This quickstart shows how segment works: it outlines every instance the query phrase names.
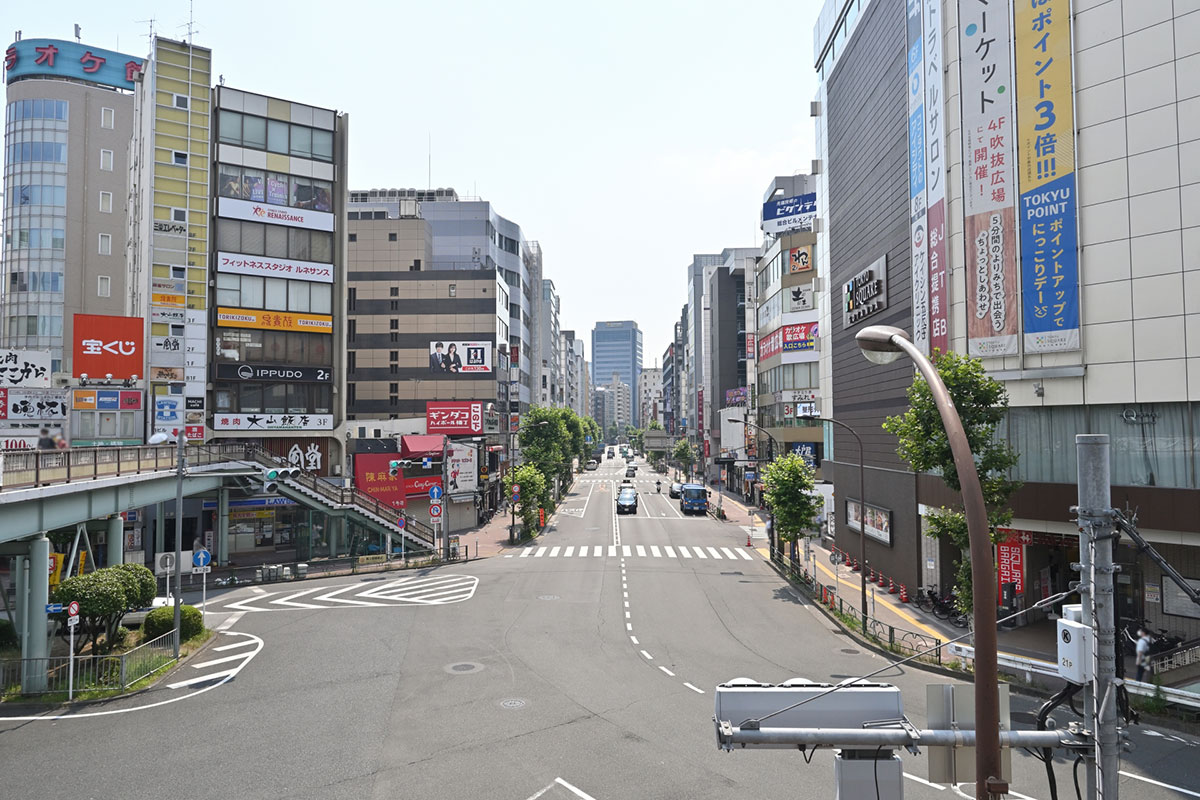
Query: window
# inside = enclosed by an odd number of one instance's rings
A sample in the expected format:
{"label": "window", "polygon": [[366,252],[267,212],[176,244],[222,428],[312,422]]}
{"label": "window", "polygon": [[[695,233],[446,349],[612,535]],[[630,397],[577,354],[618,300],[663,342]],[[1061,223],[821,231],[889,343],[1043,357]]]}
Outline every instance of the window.
{"label": "window", "polygon": [[310,283],[311,301],[311,312],[315,313],[332,314],[332,284]]}
{"label": "window", "polygon": [[100,255],[111,255],[112,245],[112,238],[110,234],[102,233],[99,234],[98,251]]}
{"label": "window", "polygon": [[290,146],[289,151],[291,156],[310,158],[312,154],[312,129],[303,126],[293,125],[290,129]]}
{"label": "window", "polygon": [[186,166],[188,162],[188,157],[187,153],[179,151],[173,151],[172,156],[172,163],[176,165],[181,165]]}
{"label": "window", "polygon": [[243,116],[242,139],[243,146],[262,150],[266,148],[267,138],[267,122],[264,118],[252,116]]}
{"label": "window", "polygon": [[106,298],[111,296],[111,280],[110,276],[98,276],[97,292],[97,296]]}
{"label": "window", "polygon": [[398,374],[398,364],[392,362],[389,366],[389,374]]}
{"label": "window", "polygon": [[398,351],[389,351],[389,360],[394,362],[398,361]]}
{"label": "window", "polygon": [[456,297],[457,288],[456,284],[449,284],[448,287],[449,297]]}
{"label": "window", "polygon": [[388,240],[392,242],[398,241],[397,240],[397,233],[393,232],[388,234]]}
{"label": "window", "polygon": [[99,194],[99,211],[103,213],[112,213],[112,193],[107,191],[101,191]]}
{"label": "window", "polygon": [[399,297],[399,288],[394,286],[389,288],[389,293],[390,297]]}
{"label": "window", "polygon": [[173,94],[173,104],[176,109],[189,109],[189,99],[187,96],[178,94]]}
{"label": "window", "polygon": [[221,110],[219,116],[219,126],[220,134],[219,138],[221,142],[236,144],[240,144],[242,137],[242,115],[233,111]]}
{"label": "window", "polygon": [[102,107],[101,112],[101,127],[105,129],[113,129],[115,122],[115,113],[113,108]]}
{"label": "window", "polygon": [[356,369],[356,351],[349,351],[347,354],[347,366],[349,371],[353,373]]}
{"label": "window", "polygon": [[354,310],[355,308],[357,297],[357,291],[356,287],[350,287],[348,290],[348,310]]}
{"label": "window", "polygon": [[409,271],[421,271],[421,259],[414,259],[413,263]]}
{"label": "window", "polygon": [[187,214],[186,209],[180,208],[171,208],[171,218],[173,222],[186,223],[187,221]]}
{"label": "window", "polygon": [[399,300],[389,300],[389,310],[394,311],[399,311]]}
{"label": "window", "polygon": [[100,150],[100,170],[105,171],[113,171],[113,151],[104,149]]}
{"label": "window", "polygon": [[286,154],[288,151],[289,126],[286,122],[275,120],[267,120],[267,151]]}
{"label": "window", "polygon": [[389,322],[389,330],[398,330],[398,319],[391,319]]}
{"label": "window", "polygon": [[333,135],[331,131],[315,129],[312,132],[312,156],[316,159],[327,161],[333,161]]}
{"label": "window", "polygon": [[349,341],[354,341],[356,336],[356,320],[352,319],[347,321],[347,335]]}
{"label": "window", "polygon": [[349,233],[348,236],[348,241],[351,242],[356,242],[357,240],[357,234],[355,233]]}

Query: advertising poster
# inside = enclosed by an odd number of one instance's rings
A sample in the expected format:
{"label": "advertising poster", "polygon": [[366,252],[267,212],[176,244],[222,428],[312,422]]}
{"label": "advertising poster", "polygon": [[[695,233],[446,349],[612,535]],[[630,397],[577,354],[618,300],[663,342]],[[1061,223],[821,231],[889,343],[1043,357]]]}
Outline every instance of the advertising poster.
{"label": "advertising poster", "polygon": [[0,386],[13,387],[49,388],[51,384],[51,357],[50,352],[0,349]]}
{"label": "advertising poster", "polygon": [[746,333],[746,353],[747,359],[754,360],[757,348],[756,345],[756,334],[750,333]]}
{"label": "advertising poster", "polygon": [[487,341],[464,341],[436,340],[429,343],[429,362],[430,372],[450,375],[467,374],[487,374],[492,372],[492,343]]}
{"label": "advertising poster", "polygon": [[929,317],[929,285],[927,239],[926,173],[924,65],[922,34],[923,0],[907,0],[906,13],[909,130],[910,226],[911,279],[913,295],[913,316],[912,339],[922,353],[928,354],[930,342]]}
{"label": "advertising poster", "polygon": [[804,245],[794,248],[790,248],[788,261],[789,267],[789,274],[796,274],[810,271],[814,268],[813,259],[813,245]]}
{"label": "advertising poster", "polygon": [[406,508],[406,494],[404,490],[404,480],[401,473],[394,477],[390,475],[389,462],[400,458],[399,453],[359,453],[354,455],[354,468],[355,488],[383,504],[399,509]]}
{"label": "advertising poster", "polygon": [[763,204],[762,219],[762,230],[767,233],[777,235],[790,230],[811,230],[816,216],[816,193],[801,195],[769,201]]}
{"label": "advertising poster", "polygon": [[475,446],[453,444],[447,449],[447,475],[448,481],[447,492],[452,494],[469,492],[473,493],[478,490],[478,450]]}
{"label": "advertising poster", "polygon": [[987,357],[1018,354],[1018,317],[1016,264],[1015,189],[1013,171],[1012,116],[1011,24],[1008,13],[997,14],[979,0],[959,0],[959,36],[962,127],[968,350],[970,356]]}
{"label": "advertising poster", "polygon": [[426,413],[426,433],[451,435],[468,434],[479,434],[483,432],[483,422],[482,403],[475,401],[428,401]]}
{"label": "advertising poster", "polygon": [[929,342],[930,351],[948,352],[950,346],[948,328],[949,312],[946,229],[946,174],[945,105],[941,0],[926,0],[923,5],[925,124],[927,231]]}
{"label": "advertising poster", "polygon": [[[892,542],[891,527],[891,511],[867,503],[866,508],[866,517],[865,532],[867,536],[890,546]],[[846,500],[847,527],[854,531],[863,531],[861,516],[861,503],[856,500]]]}
{"label": "advertising poster", "polygon": [[219,307],[217,311],[217,325],[221,327],[231,327],[318,333],[333,333],[333,317],[328,315],[291,312],[276,312],[246,309]]}
{"label": "advertising poster", "polygon": [[0,419],[28,422],[47,421],[60,421],[66,419],[67,409],[67,391],[59,389],[40,389],[0,388]]}
{"label": "advertising poster", "polygon": [[1020,193],[1021,266],[1024,351],[1031,353],[1077,350],[1080,346],[1079,290],[1073,94],[1072,89],[1071,6],[1069,0],[1042,0],[1036,4],[1018,3],[1015,18],[1014,45],[1017,88],[1017,177]]}
{"label": "advertising poster", "polygon": [[1004,542],[996,545],[997,549],[998,581],[997,579],[998,603],[1003,601],[1003,585],[1007,583],[1014,583],[1014,593],[1019,595],[1024,593],[1024,545],[1012,542]]}
{"label": "advertising poster", "polygon": [[79,377],[85,374],[96,380],[111,375],[112,379],[123,380],[138,374],[145,375],[143,366],[144,322],[142,318],[81,314],[74,314],[73,331],[74,342],[73,375]]}
{"label": "advertising poster", "polygon": [[808,352],[816,350],[816,342],[818,334],[818,322],[785,325],[781,330],[783,335],[781,348],[785,352]]}

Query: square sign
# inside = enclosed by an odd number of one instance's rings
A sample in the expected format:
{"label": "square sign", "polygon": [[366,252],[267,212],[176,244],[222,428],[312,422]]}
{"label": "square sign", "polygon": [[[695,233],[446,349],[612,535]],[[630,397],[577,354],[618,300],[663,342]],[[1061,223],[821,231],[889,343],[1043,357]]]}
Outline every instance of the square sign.
{"label": "square sign", "polygon": [[425,469],[430,469],[432,466],[432,457],[424,457],[422,461],[422,467]]}

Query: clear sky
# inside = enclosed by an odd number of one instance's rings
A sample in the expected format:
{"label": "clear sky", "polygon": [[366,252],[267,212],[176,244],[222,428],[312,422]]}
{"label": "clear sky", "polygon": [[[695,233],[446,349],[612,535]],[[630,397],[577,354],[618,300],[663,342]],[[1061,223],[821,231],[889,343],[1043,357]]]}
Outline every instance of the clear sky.
{"label": "clear sky", "polygon": [[[812,30],[820,0],[608,0],[588,3],[565,0],[409,0],[324,2],[237,0],[194,0],[194,42],[213,49],[213,69],[229,86],[345,111],[350,115],[350,188],[453,187],[462,195],[481,195],[544,247],[546,272],[561,295],[561,325],[583,336],[590,351],[590,330],[597,319],[635,319],[643,331],[646,366],[661,358],[686,297],[685,271],[692,254],[759,244],[761,197],[773,175],[807,172],[813,155],[813,122],[808,112],[817,87],[812,64]],[[187,38],[187,0],[124,0],[114,3],[62,1],[8,6],[6,37],[19,28],[26,37],[73,38],[73,23],[81,24],[83,43],[143,56],[147,51],[151,17],[160,36]]]}

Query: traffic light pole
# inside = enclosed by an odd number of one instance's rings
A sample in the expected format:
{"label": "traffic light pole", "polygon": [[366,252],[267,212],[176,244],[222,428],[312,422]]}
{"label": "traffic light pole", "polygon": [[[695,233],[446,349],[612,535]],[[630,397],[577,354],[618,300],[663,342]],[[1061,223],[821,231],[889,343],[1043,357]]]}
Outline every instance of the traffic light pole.
{"label": "traffic light pole", "polygon": [[447,502],[443,503],[443,514],[438,518],[442,521],[438,527],[442,539],[441,548],[443,561],[449,561],[450,554],[447,515],[446,509],[449,505],[448,482],[448,465],[447,460],[449,441],[448,435],[443,435],[442,460],[441,468],[442,474],[442,485],[443,499]]}
{"label": "traffic light pole", "polygon": [[175,555],[174,562],[175,584],[174,611],[173,616],[175,636],[174,647],[174,655],[177,660],[180,656],[182,587],[181,583],[182,569],[181,565],[182,553],[183,519],[183,483],[185,468],[185,450],[186,434],[182,426],[176,429],[177,451],[175,517]]}

